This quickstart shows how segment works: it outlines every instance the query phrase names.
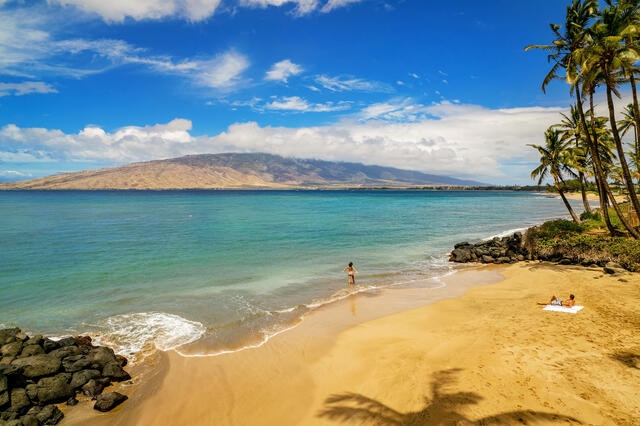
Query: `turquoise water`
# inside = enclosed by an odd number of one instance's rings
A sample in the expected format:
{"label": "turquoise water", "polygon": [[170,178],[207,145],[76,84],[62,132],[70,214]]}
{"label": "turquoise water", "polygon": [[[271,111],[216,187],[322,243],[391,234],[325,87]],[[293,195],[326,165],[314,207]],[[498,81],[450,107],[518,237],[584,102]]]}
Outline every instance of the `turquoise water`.
{"label": "turquoise water", "polygon": [[150,346],[165,350],[199,339],[205,339],[219,350],[238,348],[252,339],[261,341],[291,325],[312,308],[344,296],[346,276],[341,269],[352,260],[358,269],[358,290],[404,284],[426,285],[424,279],[444,275],[454,268],[445,258],[456,242],[478,240],[523,229],[554,217],[566,217],[561,200],[538,194],[498,191],[198,191],[132,192],[120,191],[0,192],[0,326],[19,326],[26,331],[48,334],[91,333],[101,336],[130,355]]}

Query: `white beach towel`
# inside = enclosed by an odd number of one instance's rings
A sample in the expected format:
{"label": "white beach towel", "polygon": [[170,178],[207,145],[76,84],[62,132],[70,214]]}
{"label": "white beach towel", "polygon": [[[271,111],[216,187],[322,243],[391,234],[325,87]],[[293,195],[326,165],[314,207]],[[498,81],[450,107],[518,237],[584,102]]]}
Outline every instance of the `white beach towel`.
{"label": "white beach towel", "polygon": [[584,306],[575,305],[572,307],[568,307],[556,305],[546,305],[542,310],[549,311],[562,312],[576,314],[576,313],[584,308]]}

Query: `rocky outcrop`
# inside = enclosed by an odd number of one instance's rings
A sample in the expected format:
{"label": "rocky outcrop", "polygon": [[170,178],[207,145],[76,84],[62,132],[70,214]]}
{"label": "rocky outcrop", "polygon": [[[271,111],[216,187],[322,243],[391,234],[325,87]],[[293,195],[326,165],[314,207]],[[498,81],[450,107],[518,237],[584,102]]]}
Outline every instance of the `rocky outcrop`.
{"label": "rocky outcrop", "polygon": [[490,240],[484,241],[474,244],[466,242],[459,243],[454,246],[454,250],[451,252],[449,260],[453,262],[464,263],[474,262],[483,263],[494,263],[498,264],[505,263],[512,263],[526,260],[530,258],[528,251],[522,244],[522,235],[519,231],[510,236],[499,238],[497,237]]}
{"label": "rocky outcrop", "polygon": [[123,368],[126,364],[126,358],[115,355],[112,349],[105,347],[93,346],[89,337],[85,336],[65,338],[57,341],[39,335],[30,337],[17,328],[0,330],[0,425],[45,425],[56,424],[63,418],[63,414],[55,404],[66,402],[69,406],[77,403],[76,394],[80,392],[97,400],[95,410],[107,411],[126,400],[127,396],[111,391],[102,398],[102,390],[114,381],[130,380],[130,376]]}
{"label": "rocky outcrop", "polygon": [[563,265],[574,265],[602,267],[605,273],[615,275],[623,275],[628,271],[618,263],[604,260],[598,261],[588,260],[578,256],[570,256],[560,253],[542,254],[530,248],[531,244],[526,243],[528,232],[524,239],[519,231],[510,236],[484,241],[474,244],[463,242],[456,244],[450,254],[449,261],[460,263],[491,263],[496,264],[513,263],[528,260],[534,260],[551,262]]}

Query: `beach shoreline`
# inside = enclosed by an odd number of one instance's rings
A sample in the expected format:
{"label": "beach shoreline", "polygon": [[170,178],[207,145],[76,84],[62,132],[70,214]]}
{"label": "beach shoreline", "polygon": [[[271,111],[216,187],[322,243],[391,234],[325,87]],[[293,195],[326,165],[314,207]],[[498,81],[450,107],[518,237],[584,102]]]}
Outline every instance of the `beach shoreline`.
{"label": "beach shoreline", "polygon": [[[636,333],[640,324],[640,310],[636,302],[640,296],[640,279],[637,274],[607,275],[600,269],[527,262],[511,265],[464,269],[443,279],[448,286],[437,289],[402,289],[373,294],[361,294],[317,310],[299,326],[274,338],[259,348],[213,357],[186,357],[173,352],[159,354],[150,379],[134,377],[131,400],[106,415],[93,415],[94,424],[129,425],[191,424],[196,425],[278,424],[372,424],[384,417],[402,424],[429,424],[435,421],[470,423],[485,421],[507,424],[519,421],[561,422],[571,424],[630,425],[640,417],[640,336]],[[576,314],[545,312],[535,302],[571,292],[576,294],[577,303],[586,307]],[[83,407],[73,407],[65,424],[82,424]],[[407,300],[420,303],[410,307]]]}

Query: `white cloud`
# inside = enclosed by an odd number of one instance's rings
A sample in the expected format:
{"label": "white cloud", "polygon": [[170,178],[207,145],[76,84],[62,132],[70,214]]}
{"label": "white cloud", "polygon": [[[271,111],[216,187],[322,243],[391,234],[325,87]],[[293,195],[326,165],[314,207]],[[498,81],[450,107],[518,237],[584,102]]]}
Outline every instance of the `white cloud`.
{"label": "white cloud", "polygon": [[332,77],[321,75],[315,78],[317,84],[332,92],[354,91],[375,92],[380,92],[389,93],[393,91],[393,89],[382,83],[354,78]]}
{"label": "white cloud", "polygon": [[[270,6],[277,7],[281,7],[287,5],[294,5],[296,14],[300,15],[304,15],[317,11],[320,5],[320,0],[240,0],[240,5],[251,7],[260,7],[265,8]],[[328,13],[336,9],[347,6],[347,5],[364,1],[365,0],[327,0],[319,10],[323,13]]]}
{"label": "white cloud", "polygon": [[[47,0],[51,4],[55,4],[65,7],[74,7],[84,12],[97,15],[107,22],[122,22],[126,19],[141,20],[156,20],[177,17],[193,21],[200,21],[211,17],[220,5],[221,0],[112,0],[108,1],[100,0]],[[293,6],[296,15],[306,15],[319,9],[320,0],[239,0],[239,5],[247,7],[258,7],[262,8],[273,7]],[[327,13],[353,3],[357,3],[364,0],[329,0],[320,8],[320,12]],[[0,1],[1,6],[4,1]]]}
{"label": "white cloud", "polygon": [[[190,120],[177,119],[168,123],[142,127],[127,126],[110,133],[98,127],[88,127],[76,134],[66,134],[58,130],[24,128],[8,125],[0,129],[0,140],[4,140],[0,160],[11,163],[13,157],[19,156],[22,163],[31,157],[35,161],[111,161],[115,164],[175,157],[192,154],[228,152],[264,152],[303,158],[316,158],[334,161],[350,161],[390,166],[489,182],[530,184],[529,174],[538,161],[537,153],[526,144],[542,144],[544,131],[550,124],[558,122],[560,108],[524,108],[492,110],[477,106],[446,103],[423,106],[404,101],[397,104],[377,105],[378,112],[365,121],[348,120],[324,126],[294,128],[282,127],[262,127],[253,122],[232,124],[225,132],[211,136],[192,136]],[[414,122],[379,120],[395,110],[399,116],[415,109],[419,112]],[[282,105],[303,110],[309,106],[304,100],[292,98],[283,101]]]}
{"label": "white cloud", "polygon": [[49,0],[50,3],[55,3],[64,6],[73,6],[86,12],[98,14],[107,22],[121,22],[128,18],[136,20],[153,20],[176,16],[185,18],[192,21],[199,21],[212,16],[222,0],[111,0],[107,1],[101,0]]}
{"label": "white cloud", "polygon": [[[241,75],[250,65],[246,56],[231,50],[210,58],[203,57],[196,59],[177,59],[169,56],[151,54],[146,50],[121,40],[107,39],[56,39],[56,24],[48,21],[44,14],[35,13],[29,14],[24,8],[10,11],[0,11],[0,73],[32,80],[45,80],[49,76],[75,78],[80,78],[128,64],[135,64],[157,73],[179,76],[190,80],[197,85],[227,91],[242,82]],[[43,82],[39,85],[31,85],[31,93],[41,93],[48,88],[53,90],[48,83]],[[15,88],[6,87],[0,90],[0,96],[27,93]]]}
{"label": "white cloud", "polygon": [[211,60],[198,62],[195,67],[195,73],[196,79],[202,86],[220,89],[230,89],[241,81],[241,75],[250,65],[247,57],[236,52],[228,52],[218,56]]}
{"label": "white cloud", "polygon": [[349,104],[345,102],[341,102],[337,104],[330,102],[322,104],[310,104],[308,101],[296,96],[291,97],[285,97],[281,99],[275,100],[265,105],[265,109],[287,111],[310,112],[325,112],[346,110],[350,108]]}
{"label": "white cloud", "polygon": [[0,97],[12,95],[19,96],[35,93],[39,93],[43,94],[48,93],[57,93],[57,90],[50,85],[46,83],[42,82],[24,82],[20,83],[0,83]]}
{"label": "white cloud", "polygon": [[300,15],[304,15],[308,14],[312,12],[317,9],[318,4],[318,0],[240,0],[240,5],[250,7],[258,7],[265,8],[270,6],[279,7],[286,5],[293,4],[295,7],[296,14]]}
{"label": "white cloud", "polygon": [[287,83],[288,77],[297,75],[303,72],[303,68],[287,59],[281,61],[274,64],[271,69],[267,72],[265,76],[265,80],[269,80],[280,81]]}
{"label": "white cloud", "polygon": [[335,9],[347,6],[347,5],[360,2],[364,0],[328,0],[321,10],[322,12],[327,13],[332,11]]}

